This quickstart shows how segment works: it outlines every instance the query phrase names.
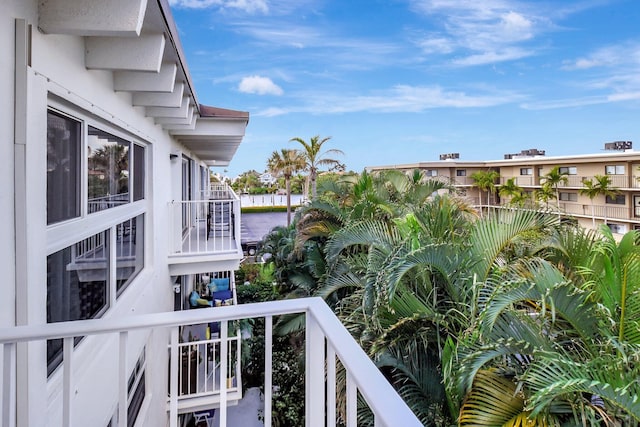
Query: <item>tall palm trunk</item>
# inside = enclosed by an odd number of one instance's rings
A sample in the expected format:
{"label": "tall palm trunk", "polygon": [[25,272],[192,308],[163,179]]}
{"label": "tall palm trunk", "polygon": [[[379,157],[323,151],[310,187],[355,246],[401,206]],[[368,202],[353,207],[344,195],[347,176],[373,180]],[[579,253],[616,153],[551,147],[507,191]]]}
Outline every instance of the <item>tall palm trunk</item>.
{"label": "tall palm trunk", "polygon": [[286,197],[287,209],[287,226],[291,224],[291,192],[290,190],[291,186],[290,182],[290,178],[289,176],[285,176]]}

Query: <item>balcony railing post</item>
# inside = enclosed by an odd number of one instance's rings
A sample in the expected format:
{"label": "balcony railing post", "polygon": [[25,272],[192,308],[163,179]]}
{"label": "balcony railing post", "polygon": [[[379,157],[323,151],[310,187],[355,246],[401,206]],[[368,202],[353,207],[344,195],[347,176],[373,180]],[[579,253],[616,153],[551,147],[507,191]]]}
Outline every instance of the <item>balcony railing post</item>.
{"label": "balcony railing post", "polygon": [[305,387],[305,415],[307,427],[324,427],[325,405],[324,369],[325,359],[325,337],[317,321],[311,313],[307,311],[306,318],[306,364]]}
{"label": "balcony railing post", "polygon": [[327,427],[334,427],[336,424],[336,355],[333,346],[329,343],[327,343],[327,377],[326,381],[327,393]]}
{"label": "balcony railing post", "polygon": [[273,390],[272,375],[273,370],[272,365],[273,360],[272,353],[272,348],[273,316],[265,316],[265,366],[264,407],[264,427],[271,427],[272,409],[272,392]]}
{"label": "balcony railing post", "polygon": [[63,340],[63,393],[62,426],[69,427],[72,425],[71,417],[72,411],[72,387],[73,357],[74,337],[65,337]]}
{"label": "balcony railing post", "polygon": [[121,331],[119,334],[119,348],[118,355],[119,353],[118,365],[119,373],[118,396],[118,425],[121,427],[127,427],[127,411],[128,407],[127,403],[128,397],[128,378],[126,365],[127,357],[127,353],[128,331]]}
{"label": "balcony railing post", "polygon": [[2,385],[0,389],[0,420],[3,427],[15,426],[15,414],[14,383],[15,379],[14,374],[16,345],[13,343],[7,343],[0,346],[1,353],[0,378],[2,378]]}
{"label": "balcony railing post", "polygon": [[353,378],[351,372],[347,371],[346,378],[346,427],[357,427],[357,387]]}
{"label": "balcony railing post", "polygon": [[229,349],[228,348],[228,321],[224,320],[220,323],[220,337],[221,341],[220,360],[220,427],[227,427],[227,388],[228,366]]}
{"label": "balcony railing post", "polygon": [[180,365],[179,358],[178,337],[179,327],[172,327],[170,331],[170,376],[169,391],[170,389],[169,414],[170,419],[169,422],[170,427],[178,427],[178,374]]}

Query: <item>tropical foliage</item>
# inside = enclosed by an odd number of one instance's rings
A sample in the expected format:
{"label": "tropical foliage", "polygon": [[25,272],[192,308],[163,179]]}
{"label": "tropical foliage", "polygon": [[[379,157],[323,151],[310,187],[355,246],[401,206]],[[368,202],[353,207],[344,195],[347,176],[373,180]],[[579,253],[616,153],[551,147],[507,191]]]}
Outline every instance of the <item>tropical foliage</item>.
{"label": "tropical foliage", "polygon": [[[392,171],[350,177],[321,186],[317,199],[299,213],[291,227],[272,231],[264,246],[271,255],[280,294],[290,296],[317,295],[323,297],[425,425],[505,426],[536,425],[637,425],[640,418],[640,260],[639,236],[634,230],[617,242],[607,227],[595,232],[560,223],[557,215],[520,209],[499,210],[489,217],[482,217],[440,182],[433,181],[418,171],[408,175]],[[302,325],[293,318],[279,323],[281,333],[290,333]],[[557,191],[552,174],[545,181],[552,192]],[[361,423],[368,424],[366,411],[360,411]]]}

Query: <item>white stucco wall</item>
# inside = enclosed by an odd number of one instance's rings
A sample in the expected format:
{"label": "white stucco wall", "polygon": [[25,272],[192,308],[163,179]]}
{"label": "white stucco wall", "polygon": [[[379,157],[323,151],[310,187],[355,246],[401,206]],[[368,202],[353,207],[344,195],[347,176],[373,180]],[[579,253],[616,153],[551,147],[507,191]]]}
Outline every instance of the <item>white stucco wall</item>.
{"label": "white stucco wall", "polygon": [[[25,19],[32,24],[32,67],[28,70],[27,111],[26,177],[23,183],[14,183],[14,118],[12,114],[0,114],[0,141],[3,151],[0,161],[0,229],[0,266],[4,274],[0,304],[0,326],[11,326],[16,322],[15,303],[19,302],[17,319],[30,324],[46,324],[46,256],[56,247],[63,247],[100,227],[100,220],[84,219],[53,227],[46,226],[46,112],[50,94],[59,96],[64,109],[71,113],[75,111],[105,121],[147,143],[147,154],[146,267],[110,308],[104,317],[119,317],[173,309],[172,282],[167,268],[169,210],[167,204],[172,198],[179,197],[180,162],[170,162],[169,153],[183,150],[151,118],[145,117],[144,108],[131,107],[131,94],[124,92],[114,92],[112,72],[84,69],[84,39],[76,36],[46,35],[37,30],[37,0],[10,0],[0,17],[0,86],[2,111],[14,112],[14,40],[15,18]],[[73,425],[104,426],[115,409],[117,395],[113,379],[117,377],[116,336],[99,336],[85,339],[76,349],[77,362],[74,374]],[[19,352],[18,365],[19,425],[40,426],[59,425],[62,417],[61,375],[59,371],[46,381],[46,349],[44,343],[35,343]],[[136,333],[129,336],[128,367],[134,366],[143,346],[147,345],[146,359],[149,403],[144,425],[157,426],[166,424],[166,394],[167,340],[165,330],[148,333]],[[26,211],[18,213],[29,223],[26,235],[14,236],[14,192],[16,187],[27,189]],[[18,267],[26,279],[25,283],[15,283],[15,238],[26,239],[29,257],[17,262]],[[124,214],[121,209],[119,213],[106,212],[100,217],[111,222]]]}

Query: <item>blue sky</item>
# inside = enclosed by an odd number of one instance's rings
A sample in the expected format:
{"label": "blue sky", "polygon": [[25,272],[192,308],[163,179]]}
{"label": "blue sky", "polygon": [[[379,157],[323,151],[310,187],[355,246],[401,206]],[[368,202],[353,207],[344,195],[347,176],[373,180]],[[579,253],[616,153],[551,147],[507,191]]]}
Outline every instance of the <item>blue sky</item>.
{"label": "blue sky", "polygon": [[326,147],[342,149],[347,169],[359,172],[368,165],[385,165],[437,160],[442,153],[460,152],[460,160],[495,160],[531,147],[546,150],[547,156],[598,153],[608,141],[631,140],[640,151],[640,0],[256,0],[169,0],[200,103],[250,112],[250,120],[244,140],[227,170],[233,176],[252,168],[262,172],[272,151],[296,146],[291,137],[332,136]]}

